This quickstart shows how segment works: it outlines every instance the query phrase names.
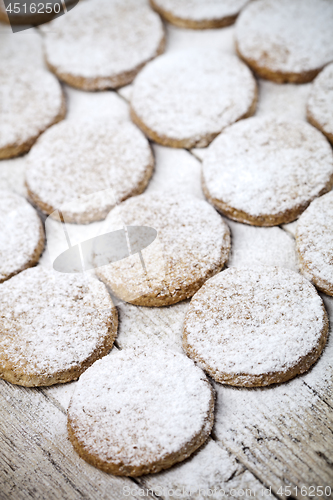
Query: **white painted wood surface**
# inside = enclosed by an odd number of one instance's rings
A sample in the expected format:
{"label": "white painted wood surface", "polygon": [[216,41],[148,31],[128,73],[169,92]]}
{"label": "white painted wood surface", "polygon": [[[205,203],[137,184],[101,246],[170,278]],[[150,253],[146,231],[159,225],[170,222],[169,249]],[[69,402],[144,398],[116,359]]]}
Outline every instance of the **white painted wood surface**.
{"label": "white painted wood surface", "polygon": [[[238,498],[285,497],[289,486],[292,499],[330,498],[316,493],[311,496],[310,486],[333,486],[333,343],[331,338],[320,360],[308,373],[283,385],[262,389],[240,389],[214,384],[217,396],[216,420],[212,436],[206,444],[185,462],[161,473],[135,479],[115,477],[93,468],[78,457],[68,441],[66,427],[66,410],[76,382],[40,389],[25,389],[0,381],[0,500],[51,499],[111,499],[152,497],[198,499],[232,497]],[[118,304],[120,323],[116,347],[121,349],[131,345],[160,346],[181,351],[181,326],[188,306],[186,301],[169,307],[155,308],[137,307],[122,303]],[[233,247],[227,266],[276,265],[297,270],[293,238],[296,223],[270,229],[251,227],[227,221],[231,230]],[[147,190],[186,191],[203,198],[200,183],[200,164],[205,150],[184,151],[153,145],[157,168]],[[86,93],[65,87],[68,104],[68,119],[107,117],[122,120],[129,119],[127,102],[131,93],[131,85],[117,92]],[[305,105],[310,85],[278,85],[260,80],[258,114],[271,113],[305,119]],[[172,51],[187,47],[219,47],[224,51],[234,54],[233,27],[221,30],[193,31],[168,27],[167,50]],[[24,157],[0,162],[0,186],[24,194]],[[100,233],[102,225],[96,224],[89,227],[69,226],[71,237],[76,242]],[[333,325],[333,298],[323,298]],[[49,265],[47,254],[43,254],[42,265]]]}

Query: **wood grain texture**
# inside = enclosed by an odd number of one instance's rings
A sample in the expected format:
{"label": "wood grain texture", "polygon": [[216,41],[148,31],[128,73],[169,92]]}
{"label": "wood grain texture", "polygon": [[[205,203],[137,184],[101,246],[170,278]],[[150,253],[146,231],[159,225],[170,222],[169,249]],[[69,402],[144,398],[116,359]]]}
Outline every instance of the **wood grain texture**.
{"label": "wood grain texture", "polygon": [[56,407],[39,389],[28,389],[12,385],[4,381],[0,381],[0,438],[1,442],[0,465],[0,500],[10,500],[45,499],[49,500],[80,499],[124,499],[123,487],[130,487],[134,492],[133,498],[139,498],[140,488],[132,481],[126,478],[118,478],[104,473],[88,465],[77,456],[67,438],[66,419],[65,412]]}

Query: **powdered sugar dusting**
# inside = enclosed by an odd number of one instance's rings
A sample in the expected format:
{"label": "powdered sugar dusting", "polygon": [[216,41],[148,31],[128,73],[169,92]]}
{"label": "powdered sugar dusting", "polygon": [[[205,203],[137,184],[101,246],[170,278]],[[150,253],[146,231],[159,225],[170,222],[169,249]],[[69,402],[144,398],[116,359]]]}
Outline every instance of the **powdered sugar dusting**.
{"label": "powdered sugar dusting", "polygon": [[42,250],[44,237],[42,224],[36,212],[30,204],[23,198],[9,191],[0,190],[0,218],[1,222],[0,231],[0,283],[13,275],[31,265],[32,261],[37,261]]}
{"label": "powdered sugar dusting", "polygon": [[222,18],[236,15],[247,2],[249,0],[209,0],[204,2],[201,0],[182,0],[181,2],[178,0],[154,0],[154,4],[155,4],[162,9],[182,19],[187,20],[201,21],[208,20],[222,19]]}
{"label": "powdered sugar dusting", "polygon": [[311,280],[322,290],[333,296],[333,190],[327,194],[313,201],[306,211],[303,213],[298,222],[296,232],[296,241],[301,271],[305,276]]}
{"label": "powdered sugar dusting", "polygon": [[128,466],[138,466],[153,463],[162,460],[170,454],[179,452],[194,438],[202,433],[209,434],[212,423],[210,419],[212,400],[212,390],[208,381],[202,371],[183,355],[165,350],[143,351],[131,349],[126,349],[112,354],[98,361],[82,375],[77,385],[68,410],[69,422],[78,441],[85,451],[95,455],[104,462]]}
{"label": "powdered sugar dusting", "polygon": [[1,65],[0,72],[0,154],[2,149],[9,147],[19,146],[35,138],[55,121],[61,112],[63,104],[63,98],[61,88],[57,80],[53,75],[42,69],[30,67],[12,63],[8,65]]}
{"label": "powdered sugar dusting", "polygon": [[[153,297],[161,301],[160,305],[164,305],[184,299],[192,295],[203,281],[220,270],[227,258],[230,246],[229,230],[223,220],[208,203],[185,193],[170,195],[163,192],[152,192],[128,200],[114,209],[106,220],[106,228],[110,231],[121,228],[123,223],[127,225],[148,226],[157,230],[158,238],[142,252],[146,270],[142,268],[139,256],[135,254],[128,258],[97,269],[98,276],[109,285],[116,294],[127,301],[144,296]],[[127,299],[122,296],[124,287],[128,294]],[[95,260],[98,264],[98,255]]]}
{"label": "powdered sugar dusting", "polygon": [[144,68],[135,80],[131,101],[131,105],[134,111],[144,124],[160,136],[165,136],[170,139],[192,141],[191,147],[195,146],[202,147],[208,144],[206,136],[219,133],[223,128],[239,119],[249,111],[256,95],[256,83],[249,69],[235,57],[217,50],[199,50],[179,51],[161,56]]}
{"label": "powdered sugar dusting", "polygon": [[241,13],[236,24],[236,38],[239,50],[244,57],[254,61],[259,66],[275,71],[287,73],[299,73],[319,69],[333,60],[333,3],[329,0],[257,0],[250,3]]}
{"label": "powdered sugar dusting", "polygon": [[203,161],[203,179],[211,199],[243,212],[253,217],[268,215],[274,216],[295,210],[302,211],[310,201],[330,188],[333,178],[333,157],[331,148],[325,138],[313,127],[301,121],[279,119],[270,116],[266,117],[255,117],[243,120],[231,126],[218,136],[208,149]]}
{"label": "powdered sugar dusting", "polygon": [[231,231],[231,237],[232,243],[231,250],[227,265],[229,267],[276,266],[290,269],[296,271],[298,270],[296,260],[295,243],[292,236],[278,227],[264,228],[251,226],[234,222],[229,219],[228,224]]}
{"label": "powdered sugar dusting", "polygon": [[231,268],[210,279],[192,299],[185,321],[183,341],[188,353],[214,376],[233,375],[240,384],[249,376],[284,372],[296,365],[306,356],[318,346],[327,320],[322,301],[315,289],[307,280],[300,275],[291,271],[275,267],[256,268],[258,269]]}
{"label": "powdered sugar dusting", "polygon": [[[29,66],[44,68],[44,63],[42,45],[42,39],[37,30],[33,28],[29,28],[29,31],[25,30],[20,32],[13,33],[11,26],[0,23],[0,37],[1,41],[0,46],[0,58],[2,65],[2,70],[9,65],[13,63],[22,65],[22,67],[29,68]],[[1,10],[1,0],[0,1],[0,12]]]}
{"label": "powdered sugar dusting", "polygon": [[117,306],[120,320],[117,344],[120,348],[124,348],[138,346],[142,348],[149,346],[149,349],[163,348],[183,353],[181,341],[181,335],[185,314],[189,305],[189,299],[170,306],[156,308],[148,307],[140,307],[125,303],[121,303]]}
{"label": "powdered sugar dusting", "polygon": [[325,134],[333,134],[333,64],[330,64],[321,72],[314,82],[309,98],[307,108],[308,116],[311,115],[321,128]]}
{"label": "powdered sugar dusting", "polygon": [[47,61],[59,72],[85,78],[114,78],[123,73],[138,70],[141,65],[156,56],[164,37],[163,26],[159,16],[148,7],[146,0],[95,0],[91,2],[82,2],[71,12],[49,23],[47,27],[50,31],[45,31],[45,49]]}
{"label": "powdered sugar dusting", "polygon": [[65,220],[72,222],[85,223],[104,218],[115,204],[134,194],[140,193],[145,187],[151,175],[153,167],[153,158],[148,142],[141,132],[131,123],[98,119],[93,121],[81,120],[75,122],[65,121],[53,127],[42,136],[29,154],[27,162],[26,181],[32,197],[37,196],[39,206],[47,213],[61,208]]}
{"label": "powdered sugar dusting", "polygon": [[91,276],[59,274],[40,266],[27,270],[0,285],[0,304],[1,314],[0,318],[1,340],[0,371],[10,370],[14,372],[34,376],[52,376],[59,372],[76,368],[88,359],[94,352],[103,346],[110,333],[112,302],[104,285]]}

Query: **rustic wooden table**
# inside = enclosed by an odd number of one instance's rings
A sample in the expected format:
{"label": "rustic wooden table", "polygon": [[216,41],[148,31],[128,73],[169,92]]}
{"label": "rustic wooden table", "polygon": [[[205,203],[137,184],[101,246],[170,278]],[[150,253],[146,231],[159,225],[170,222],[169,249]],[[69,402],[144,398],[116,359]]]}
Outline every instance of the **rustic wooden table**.
{"label": "rustic wooden table", "polygon": [[[240,389],[214,384],[217,395],[215,425],[211,438],[196,454],[168,471],[135,479],[112,476],[90,466],[78,457],[67,438],[66,423],[66,410],[76,383],[33,389],[18,387],[0,380],[0,500],[116,499],[149,497],[168,499],[178,498],[195,499],[233,497],[237,498],[288,497],[300,499],[332,498],[333,482],[333,343],[332,334],[324,352],[317,364],[306,374],[282,385],[263,389]],[[134,344],[144,344],[152,349],[157,345],[181,351],[181,328],[188,301],[168,307],[146,309],[119,302],[120,328],[115,348],[121,349]],[[227,221],[231,229],[233,246],[228,266],[277,265],[297,270],[293,238],[295,223],[273,228],[258,228]],[[203,198],[200,185],[200,163],[205,150],[174,150],[153,144],[156,161],[156,169],[148,190],[186,191]],[[88,118],[106,116],[122,120],[129,120],[127,101],[131,92],[130,86],[118,92],[85,93],[65,87],[68,105],[68,119]],[[259,80],[259,100],[257,114],[273,113],[277,115],[305,119],[305,105],[310,85],[279,85]],[[197,31],[183,30],[167,26],[168,51],[186,47],[219,47],[226,52],[234,54],[233,27],[217,30]],[[24,157],[0,162],[0,186],[24,194]],[[68,226],[73,244],[101,231],[100,223],[88,227]],[[323,295],[325,304],[333,325],[333,299]],[[14,36],[27,37],[39,37],[35,34],[24,32]],[[41,265],[50,265],[46,252],[42,258]]]}

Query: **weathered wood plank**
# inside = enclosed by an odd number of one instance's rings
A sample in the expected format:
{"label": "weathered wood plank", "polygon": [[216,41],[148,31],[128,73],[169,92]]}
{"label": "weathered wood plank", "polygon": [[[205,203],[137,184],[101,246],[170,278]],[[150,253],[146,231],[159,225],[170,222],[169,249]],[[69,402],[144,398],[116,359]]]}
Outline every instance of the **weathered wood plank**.
{"label": "weathered wood plank", "polygon": [[[179,464],[168,470],[155,475],[146,476],[141,478],[140,482],[147,488],[152,488],[156,495],[160,496],[167,500],[175,498],[177,491],[182,493],[183,498],[189,498],[197,500],[208,499],[218,499],[223,497],[250,498],[262,498],[264,486],[243,466],[228,452],[216,444],[214,440],[210,439],[204,446],[185,462]],[[269,494],[264,498],[273,498],[273,495]]]}
{"label": "weathered wood plank", "polygon": [[109,475],[89,465],[78,457],[67,438],[66,419],[66,414],[49,401],[40,390],[15,386],[0,380],[0,439],[1,443],[0,466],[0,500],[14,500],[41,499],[53,500],[94,499],[124,499],[124,487],[129,487],[136,493],[132,496],[137,499],[141,490],[134,482],[127,478],[121,478]]}

